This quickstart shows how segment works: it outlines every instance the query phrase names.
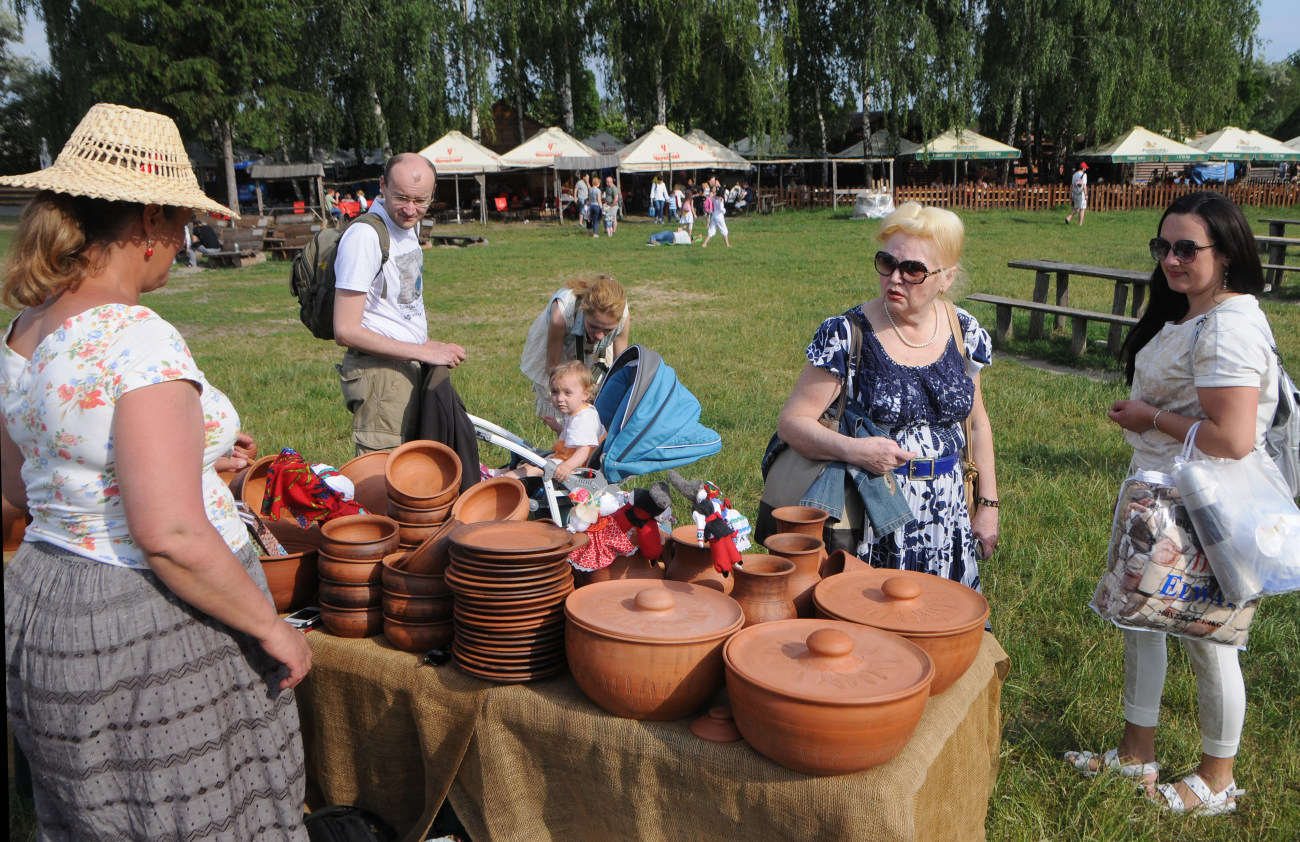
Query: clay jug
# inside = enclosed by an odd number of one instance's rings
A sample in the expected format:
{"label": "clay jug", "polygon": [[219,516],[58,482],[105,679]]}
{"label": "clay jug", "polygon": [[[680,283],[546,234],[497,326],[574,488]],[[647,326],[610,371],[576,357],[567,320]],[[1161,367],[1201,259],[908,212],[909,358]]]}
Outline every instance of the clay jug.
{"label": "clay jug", "polygon": [[794,563],[796,569],[788,577],[788,592],[800,618],[813,618],[812,590],[821,579],[820,569],[824,551],[824,543],[820,538],[797,533],[780,533],[768,537],[764,544],[771,554],[784,557]]}
{"label": "clay jug", "polygon": [[799,533],[822,538],[824,525],[829,516],[827,512],[819,508],[808,506],[785,506],[774,508],[772,514],[776,524],[778,533]]}
{"label": "clay jug", "polygon": [[699,547],[696,540],[696,529],[694,524],[677,526],[672,532],[668,546],[672,552],[672,557],[665,570],[665,579],[710,587],[725,594],[730,594],[734,583],[733,577],[724,577],[714,569],[711,552],[708,546]]}
{"label": "clay jug", "polygon": [[732,571],[735,581],[731,596],[740,604],[745,616],[745,627],[764,622],[797,618],[797,613],[794,605],[788,594],[788,579],[795,569],[794,563],[782,557],[761,555],[746,555]]}

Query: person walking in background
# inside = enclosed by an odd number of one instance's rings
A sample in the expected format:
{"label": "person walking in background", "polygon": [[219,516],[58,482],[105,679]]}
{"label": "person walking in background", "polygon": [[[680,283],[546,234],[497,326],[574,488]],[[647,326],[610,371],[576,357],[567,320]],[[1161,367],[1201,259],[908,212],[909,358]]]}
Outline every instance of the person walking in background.
{"label": "person walking in background", "polygon": [[712,191],[705,194],[706,210],[709,220],[708,228],[701,248],[707,248],[710,241],[716,233],[720,232],[727,247],[731,247],[729,240],[729,233],[726,222],[726,212],[724,192],[720,184],[712,186]]}
{"label": "person walking in background", "polygon": [[694,205],[694,199],[692,194],[688,192],[683,194],[682,201],[680,205],[680,223],[685,226],[688,232],[693,236],[693,225],[695,220]]}
{"label": "person walking in background", "polygon": [[593,178],[588,194],[586,209],[587,221],[593,238],[598,237],[601,229],[602,209],[602,193],[597,176]]}
{"label": "person walking in background", "polygon": [[587,215],[587,203],[590,190],[589,179],[588,175],[584,173],[577,181],[574,188],[574,199],[581,224],[586,228],[588,224]]}
{"label": "person walking in background", "polygon": [[622,204],[622,198],[612,176],[607,176],[602,198],[606,234],[611,238],[616,231]]}
{"label": "person walking in background", "polygon": [[[1148,307],[1122,347],[1131,398],[1114,402],[1107,416],[1121,428],[1134,453],[1127,474],[1143,469],[1170,474],[1193,426],[1199,423],[1193,444],[1206,456],[1237,459],[1261,448],[1277,407],[1279,368],[1272,331],[1257,299],[1264,289],[1263,272],[1251,226],[1239,207],[1220,193],[1198,191],[1176,199],[1164,213],[1149,249],[1154,262]],[[1194,772],[1176,783],[1157,786],[1156,734],[1167,667],[1167,634],[1125,628],[1124,731],[1117,747],[1100,755],[1085,751],[1066,751],[1065,761],[1087,777],[1110,769],[1134,780],[1171,812],[1210,815],[1232,812],[1242,791],[1236,787],[1233,770],[1245,722],[1246,692],[1236,647],[1182,637],[1181,642],[1196,675],[1201,729],[1200,760]]]}
{"label": "person walking in background", "polygon": [[683,205],[684,197],[680,184],[674,184],[673,190],[670,194],[668,207],[669,217],[672,222],[680,222],[680,209]]}
{"label": "person walking in background", "polygon": [[662,222],[665,218],[665,214],[669,199],[669,196],[666,184],[661,177],[655,176],[652,183],[651,194],[652,211],[651,215],[653,219]]}
{"label": "person walking in background", "polygon": [[1087,174],[1088,166],[1086,162],[1080,162],[1076,171],[1071,178],[1071,196],[1072,210],[1065,220],[1068,226],[1077,212],[1079,220],[1079,226],[1083,225],[1087,207]]}

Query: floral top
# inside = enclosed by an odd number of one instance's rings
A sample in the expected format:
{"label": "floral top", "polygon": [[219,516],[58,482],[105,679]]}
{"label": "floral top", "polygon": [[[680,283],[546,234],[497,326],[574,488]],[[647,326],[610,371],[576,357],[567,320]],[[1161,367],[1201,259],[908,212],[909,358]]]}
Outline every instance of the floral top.
{"label": "floral top", "polygon": [[42,340],[29,361],[9,347],[10,325],[0,357],[0,405],[6,429],[23,454],[22,473],[33,523],[27,527],[26,540],[44,541],[90,559],[118,566],[147,569],[146,559],[129,534],[114,468],[113,426],[117,401],[130,390],[173,380],[191,380],[199,386],[205,428],[202,491],[207,516],[234,552],[247,545],[247,533],[235,510],[231,493],[212,468],[217,458],[231,451],[240,423],[230,400],[208,383],[196,365],[183,338],[176,329],[147,307],[113,304],[93,308],[71,318]]}

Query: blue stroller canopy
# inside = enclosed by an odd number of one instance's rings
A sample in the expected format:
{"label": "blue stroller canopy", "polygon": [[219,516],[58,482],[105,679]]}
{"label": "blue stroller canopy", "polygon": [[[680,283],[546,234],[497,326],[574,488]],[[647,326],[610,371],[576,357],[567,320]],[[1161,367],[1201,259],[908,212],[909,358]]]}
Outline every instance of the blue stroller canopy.
{"label": "blue stroller canopy", "polygon": [[686,465],[721,451],[722,442],[719,433],[700,424],[701,404],[680,382],[673,369],[664,363],[660,355],[639,345],[629,347],[617,358],[605,379],[594,405],[607,431],[600,456],[601,471],[614,484],[624,478]]}

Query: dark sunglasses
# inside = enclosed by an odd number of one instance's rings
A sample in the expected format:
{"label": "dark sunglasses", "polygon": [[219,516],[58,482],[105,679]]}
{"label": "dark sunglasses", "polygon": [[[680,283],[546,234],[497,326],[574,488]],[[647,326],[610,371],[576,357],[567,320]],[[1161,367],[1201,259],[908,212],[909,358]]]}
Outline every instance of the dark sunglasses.
{"label": "dark sunglasses", "polygon": [[922,283],[930,276],[945,271],[944,269],[930,270],[923,262],[912,260],[898,261],[893,255],[885,251],[878,251],[875,255],[875,268],[882,277],[889,277],[896,269],[905,283],[916,285]]}
{"label": "dark sunglasses", "polygon": [[1157,262],[1163,262],[1172,251],[1176,261],[1180,264],[1185,264],[1194,261],[1199,251],[1205,249],[1214,248],[1216,244],[1198,245],[1193,240],[1178,240],[1171,245],[1167,240],[1157,237],[1149,241],[1150,256]]}

